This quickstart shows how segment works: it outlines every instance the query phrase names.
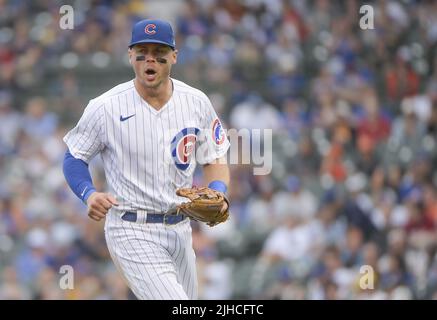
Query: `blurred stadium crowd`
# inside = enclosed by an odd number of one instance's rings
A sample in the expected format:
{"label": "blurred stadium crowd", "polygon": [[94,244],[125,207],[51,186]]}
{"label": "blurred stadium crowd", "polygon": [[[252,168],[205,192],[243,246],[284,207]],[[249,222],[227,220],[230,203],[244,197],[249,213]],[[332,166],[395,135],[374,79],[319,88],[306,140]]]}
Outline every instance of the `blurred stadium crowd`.
{"label": "blurred stadium crowd", "polygon": [[[170,14],[177,31],[176,45],[180,51],[174,77],[206,91],[228,128],[273,128],[273,169],[270,175],[254,177],[251,165],[232,166],[232,181],[230,191],[232,218],[228,223],[211,228],[193,222],[193,242],[198,258],[200,299],[437,299],[437,1],[370,1],[375,13],[375,30],[360,30],[359,1],[296,0],[86,1],[0,1],[0,299],[134,299],[116,272],[107,252],[101,224],[88,220],[85,207],[68,188],[63,177],[61,165],[65,148],[61,138],[77,121],[89,99],[133,77],[126,54],[132,23],[140,18]],[[75,11],[75,30],[59,29],[59,7],[70,3]],[[62,290],[59,285],[61,265],[71,265],[74,269],[74,290]],[[374,269],[374,289],[364,290],[359,286],[364,264]],[[106,188],[99,158],[91,164],[98,189]]]}

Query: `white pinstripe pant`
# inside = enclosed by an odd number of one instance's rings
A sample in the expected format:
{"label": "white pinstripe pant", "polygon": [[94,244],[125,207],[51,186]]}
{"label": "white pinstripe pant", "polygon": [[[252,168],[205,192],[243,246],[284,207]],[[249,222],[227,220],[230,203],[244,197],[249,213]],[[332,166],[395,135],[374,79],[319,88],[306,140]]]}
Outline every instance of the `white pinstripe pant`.
{"label": "white pinstripe pant", "polygon": [[165,225],[161,223],[141,223],[125,221],[120,218],[122,212],[116,209],[111,209],[107,215],[105,225],[105,237],[110,254],[119,272],[123,275],[128,285],[138,299],[163,300],[175,300],[197,299],[198,289],[195,255],[192,245],[191,227],[188,219],[174,225]]}

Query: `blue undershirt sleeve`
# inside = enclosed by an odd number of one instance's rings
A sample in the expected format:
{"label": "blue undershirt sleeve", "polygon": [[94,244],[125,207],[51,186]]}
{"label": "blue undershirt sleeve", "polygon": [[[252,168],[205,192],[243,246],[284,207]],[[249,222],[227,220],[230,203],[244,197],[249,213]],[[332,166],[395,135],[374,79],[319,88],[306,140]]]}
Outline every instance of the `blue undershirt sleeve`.
{"label": "blue undershirt sleeve", "polygon": [[64,157],[63,166],[63,172],[67,182],[69,186],[76,196],[82,200],[86,205],[86,201],[91,194],[96,191],[95,187],[93,185],[91,176],[89,171],[88,164],[84,161],[76,158],[67,150]]}
{"label": "blue undershirt sleeve", "polygon": [[223,181],[219,180],[215,180],[211,182],[210,182],[208,186],[210,188],[223,193],[225,194],[227,190],[227,186],[226,185]]}

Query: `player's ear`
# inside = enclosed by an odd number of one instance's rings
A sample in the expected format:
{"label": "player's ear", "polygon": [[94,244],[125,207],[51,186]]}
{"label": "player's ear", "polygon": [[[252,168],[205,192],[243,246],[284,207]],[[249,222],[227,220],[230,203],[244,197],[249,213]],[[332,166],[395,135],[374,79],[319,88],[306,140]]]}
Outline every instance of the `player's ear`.
{"label": "player's ear", "polygon": [[176,48],[175,51],[174,49],[172,53],[173,59],[173,63],[174,65],[177,61],[178,50]]}
{"label": "player's ear", "polygon": [[130,48],[128,48],[128,54],[129,64],[132,65],[133,50]]}

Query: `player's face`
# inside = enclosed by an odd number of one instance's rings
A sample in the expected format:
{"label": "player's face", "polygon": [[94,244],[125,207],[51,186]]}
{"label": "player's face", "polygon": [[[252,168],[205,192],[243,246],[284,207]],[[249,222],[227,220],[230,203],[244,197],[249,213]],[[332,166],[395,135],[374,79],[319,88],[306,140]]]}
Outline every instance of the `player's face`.
{"label": "player's face", "polygon": [[172,65],[176,63],[177,51],[165,45],[151,43],[149,44],[142,44],[136,45],[131,49],[129,49],[129,58],[135,72],[137,80],[144,86],[147,88],[157,88],[169,78]]}

